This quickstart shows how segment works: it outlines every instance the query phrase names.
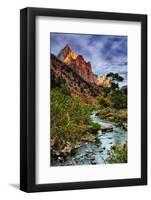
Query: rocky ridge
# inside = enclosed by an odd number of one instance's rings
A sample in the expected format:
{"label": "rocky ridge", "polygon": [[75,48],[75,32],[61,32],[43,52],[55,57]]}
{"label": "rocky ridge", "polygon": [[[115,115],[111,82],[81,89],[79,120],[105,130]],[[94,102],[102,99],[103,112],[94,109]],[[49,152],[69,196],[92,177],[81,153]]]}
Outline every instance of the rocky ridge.
{"label": "rocky ridge", "polygon": [[83,56],[81,55],[79,55],[77,56],[69,45],[66,45],[59,53],[57,57],[58,57],[58,59],[66,64],[71,68],[86,81],[92,83],[94,83],[94,75],[92,71],[92,67],[90,62],[86,62]]}
{"label": "rocky ridge", "polygon": [[[101,91],[99,87],[94,83],[89,82],[84,79],[83,76],[81,76],[69,65],[65,63],[58,59],[55,55],[51,54],[51,65],[50,63],[51,71],[51,88],[55,87],[53,86],[61,88],[65,86],[70,93],[71,96],[79,96],[83,102],[88,103],[89,99],[97,96]],[[96,97],[92,100],[96,101]]]}

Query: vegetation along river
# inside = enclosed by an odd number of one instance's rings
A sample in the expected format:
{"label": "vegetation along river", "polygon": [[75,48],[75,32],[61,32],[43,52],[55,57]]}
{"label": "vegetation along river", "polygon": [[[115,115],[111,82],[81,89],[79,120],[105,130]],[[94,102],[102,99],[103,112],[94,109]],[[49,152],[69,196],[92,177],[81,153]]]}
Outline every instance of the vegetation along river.
{"label": "vegetation along river", "polygon": [[127,131],[120,127],[115,126],[114,123],[103,120],[97,117],[96,113],[98,112],[94,111],[91,115],[91,118],[93,122],[98,123],[103,127],[113,127],[113,129],[112,131],[103,133],[101,130],[99,130],[96,136],[96,141],[94,142],[88,142],[83,145],[75,150],[75,153],[69,157],[68,157],[64,163],[64,167],[66,165],[71,165],[71,163],[74,165],[94,164],[107,164],[107,162],[106,160],[108,156],[108,152],[113,144],[122,144],[126,143],[127,139]]}

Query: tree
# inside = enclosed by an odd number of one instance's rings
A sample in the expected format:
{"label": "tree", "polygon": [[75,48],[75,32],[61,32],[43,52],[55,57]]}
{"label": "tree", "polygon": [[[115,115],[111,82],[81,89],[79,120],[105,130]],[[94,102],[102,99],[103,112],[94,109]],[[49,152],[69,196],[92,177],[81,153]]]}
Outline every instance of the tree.
{"label": "tree", "polygon": [[106,77],[111,77],[112,81],[123,81],[125,79],[117,73],[116,73],[111,72],[107,74]]}

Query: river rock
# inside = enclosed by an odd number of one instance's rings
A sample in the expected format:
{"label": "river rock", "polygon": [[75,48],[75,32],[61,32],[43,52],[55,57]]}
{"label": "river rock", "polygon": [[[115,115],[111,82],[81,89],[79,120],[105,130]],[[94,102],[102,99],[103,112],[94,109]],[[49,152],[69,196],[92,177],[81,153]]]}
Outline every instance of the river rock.
{"label": "river rock", "polygon": [[99,116],[100,112],[98,112],[94,115],[96,116]]}
{"label": "river rock", "polygon": [[74,148],[76,149],[80,147],[81,145],[81,143],[77,143]]}
{"label": "river rock", "polygon": [[99,152],[103,152],[104,149],[101,147],[100,147],[96,150]]}
{"label": "river rock", "polygon": [[98,132],[98,136],[102,136],[102,131],[100,129]]}
{"label": "river rock", "polygon": [[101,131],[104,132],[112,132],[113,130],[113,126],[112,125],[108,125],[110,126],[101,127]]}
{"label": "river rock", "polygon": [[79,159],[84,157],[85,155],[85,153],[81,154],[80,154],[76,156],[76,159]]}
{"label": "river rock", "polygon": [[123,129],[127,130],[127,123],[123,123],[122,125]]}
{"label": "river rock", "polygon": [[54,151],[56,156],[59,156],[60,154],[60,152],[58,151]]}
{"label": "river rock", "polygon": [[86,141],[95,142],[95,138],[97,138],[93,135],[88,133],[84,135],[81,139],[82,141]]}
{"label": "river rock", "polygon": [[91,150],[86,150],[86,153],[93,153],[93,151]]}
{"label": "river rock", "polygon": [[61,152],[65,155],[70,154],[73,148],[71,144],[69,142],[64,148],[64,150],[63,148]]}
{"label": "river rock", "polygon": [[93,153],[89,153],[85,155],[87,157],[91,159],[91,160],[95,160],[95,153],[91,154]]}
{"label": "river rock", "polygon": [[72,158],[69,162],[69,165],[76,165],[76,161]]}
{"label": "river rock", "polygon": [[63,157],[59,156],[58,159],[59,162],[63,163],[64,161]]}
{"label": "river rock", "polygon": [[99,146],[100,146],[101,141],[100,140],[98,137],[96,137],[95,142],[96,145]]}
{"label": "river rock", "polygon": [[92,159],[91,164],[97,164],[95,160],[93,160]]}

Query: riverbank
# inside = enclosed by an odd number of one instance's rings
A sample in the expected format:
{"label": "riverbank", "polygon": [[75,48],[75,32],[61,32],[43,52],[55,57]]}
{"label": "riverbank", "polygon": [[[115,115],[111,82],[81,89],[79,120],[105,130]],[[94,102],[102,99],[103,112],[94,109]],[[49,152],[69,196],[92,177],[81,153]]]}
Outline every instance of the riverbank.
{"label": "riverbank", "polygon": [[127,130],[127,109],[121,109],[109,108],[111,107],[105,108],[104,106],[104,108],[97,112],[96,115],[101,119],[102,119],[112,122],[116,124],[116,126],[118,126],[122,127]]}
{"label": "riverbank", "polygon": [[75,96],[76,97],[72,97],[70,96],[65,94],[65,91],[61,91],[54,88],[51,92],[51,140],[50,144],[51,154],[51,162],[50,160],[51,165],[52,165],[57,162],[64,162],[64,161],[67,156],[72,154],[75,149],[84,144],[87,142],[91,142],[95,140],[95,135],[100,128],[99,124],[93,122],[90,117],[92,112],[96,107],[96,105],[94,104],[85,104],[81,102],[79,97]]}
{"label": "riverbank", "polygon": [[[93,134],[89,132],[87,132],[84,134],[83,135],[80,139],[73,142],[68,142],[63,146],[58,149],[59,148],[54,148],[53,138],[51,141],[51,164],[52,166],[61,165],[63,164],[64,165],[65,160],[66,162],[67,157],[73,156],[74,155],[76,150],[81,147],[88,144],[89,143],[95,143],[96,141],[96,136],[98,135],[94,134],[94,132],[93,130]],[[97,131],[95,132],[96,134],[97,132]]]}
{"label": "riverbank", "polygon": [[[110,151],[112,147],[116,148],[116,152],[119,153],[119,150],[123,151],[123,145],[126,144],[127,140],[127,131],[120,127],[116,127],[112,122],[107,122],[109,121],[102,120],[97,116],[96,115],[97,112],[92,112],[91,117],[92,122],[99,124],[101,128],[102,127],[113,127],[113,130],[108,132],[102,132],[100,127],[100,129],[101,130],[96,130],[95,132],[87,134],[82,138],[80,142],[78,142],[75,146],[71,146],[71,145],[72,144],[68,143],[67,144],[64,150],[65,150],[66,154],[58,154],[55,160],[53,160],[52,165],[53,166],[62,166],[75,165],[96,164],[104,164],[108,163],[112,161],[112,158],[110,154]],[[121,160],[117,160],[116,162],[122,162]],[[114,152],[114,150],[112,150],[112,156]]]}

